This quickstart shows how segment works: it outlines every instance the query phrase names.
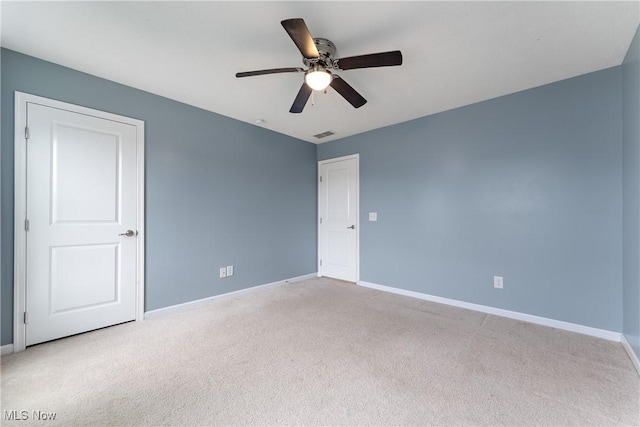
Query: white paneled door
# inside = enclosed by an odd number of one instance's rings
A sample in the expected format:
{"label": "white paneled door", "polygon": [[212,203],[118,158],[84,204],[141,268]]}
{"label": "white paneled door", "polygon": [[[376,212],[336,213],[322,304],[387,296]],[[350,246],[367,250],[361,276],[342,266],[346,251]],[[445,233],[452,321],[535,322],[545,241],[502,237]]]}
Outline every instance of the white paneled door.
{"label": "white paneled door", "polygon": [[136,319],[138,213],[137,158],[137,131],[135,125],[35,103],[27,103],[26,184],[26,312],[26,346]]}
{"label": "white paneled door", "polygon": [[358,237],[358,157],[348,157],[320,162],[319,167],[320,180],[319,185],[319,270],[321,275],[353,282],[357,282]]}

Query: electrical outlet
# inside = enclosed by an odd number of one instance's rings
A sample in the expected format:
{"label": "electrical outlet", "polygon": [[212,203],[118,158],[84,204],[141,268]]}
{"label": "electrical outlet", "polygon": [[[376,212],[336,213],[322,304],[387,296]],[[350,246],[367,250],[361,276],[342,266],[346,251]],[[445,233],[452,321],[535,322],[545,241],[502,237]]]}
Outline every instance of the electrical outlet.
{"label": "electrical outlet", "polygon": [[503,282],[504,280],[502,276],[494,276],[494,288],[503,289]]}
{"label": "electrical outlet", "polygon": [[233,265],[231,265],[226,267],[226,277],[233,276],[234,272],[234,268]]}
{"label": "electrical outlet", "polygon": [[220,270],[220,278],[224,278],[227,277],[227,271],[226,267],[221,267]]}
{"label": "electrical outlet", "polygon": [[377,221],[377,212],[369,212],[369,221],[373,222]]}

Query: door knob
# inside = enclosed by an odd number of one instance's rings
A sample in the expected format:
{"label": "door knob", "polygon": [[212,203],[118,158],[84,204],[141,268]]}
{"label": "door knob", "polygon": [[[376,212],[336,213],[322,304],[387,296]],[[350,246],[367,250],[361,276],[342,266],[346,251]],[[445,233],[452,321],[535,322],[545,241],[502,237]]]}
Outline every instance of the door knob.
{"label": "door knob", "polygon": [[347,229],[355,229],[355,225],[350,225],[352,226],[347,227]]}
{"label": "door knob", "polygon": [[131,236],[137,235],[137,231],[135,232],[132,230],[128,230],[124,233],[117,234],[120,236],[133,237]]}

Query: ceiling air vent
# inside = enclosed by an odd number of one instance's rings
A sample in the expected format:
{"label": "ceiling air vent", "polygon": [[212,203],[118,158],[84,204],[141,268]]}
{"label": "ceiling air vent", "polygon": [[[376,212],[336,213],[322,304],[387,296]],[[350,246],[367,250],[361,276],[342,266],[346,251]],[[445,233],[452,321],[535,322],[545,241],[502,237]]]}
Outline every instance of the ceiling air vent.
{"label": "ceiling air vent", "polygon": [[324,138],[329,136],[334,135],[334,132],[330,131],[327,131],[314,135],[313,136],[319,139]]}

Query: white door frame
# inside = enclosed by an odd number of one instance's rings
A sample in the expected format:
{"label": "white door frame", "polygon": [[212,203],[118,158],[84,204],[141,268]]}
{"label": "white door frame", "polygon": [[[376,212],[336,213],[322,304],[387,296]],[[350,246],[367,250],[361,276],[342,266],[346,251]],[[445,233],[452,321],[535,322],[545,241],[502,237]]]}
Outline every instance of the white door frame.
{"label": "white door frame", "polygon": [[320,199],[321,195],[320,190],[320,171],[322,165],[341,161],[354,159],[356,162],[356,198],[357,202],[356,213],[356,264],[356,283],[359,284],[360,280],[360,218],[359,175],[359,153],[355,154],[318,161],[318,165],[317,172],[318,176],[317,183],[318,204],[317,223],[317,239],[318,243],[317,250],[317,272],[318,277],[322,277],[322,267],[320,263],[322,252],[322,243],[320,227],[320,222],[321,210]]}
{"label": "white door frame", "polygon": [[137,218],[138,228],[137,251],[137,266],[136,322],[144,319],[144,289],[145,285],[144,274],[144,245],[145,239],[144,216],[144,169],[145,165],[144,146],[144,121],[122,116],[16,91],[15,96],[15,149],[14,184],[14,280],[13,351],[17,352],[26,349],[26,326],[24,322],[24,313],[26,309],[26,233],[25,226],[27,197],[26,192],[27,162],[26,149],[27,103],[32,103],[128,124],[136,127],[137,161]]}

